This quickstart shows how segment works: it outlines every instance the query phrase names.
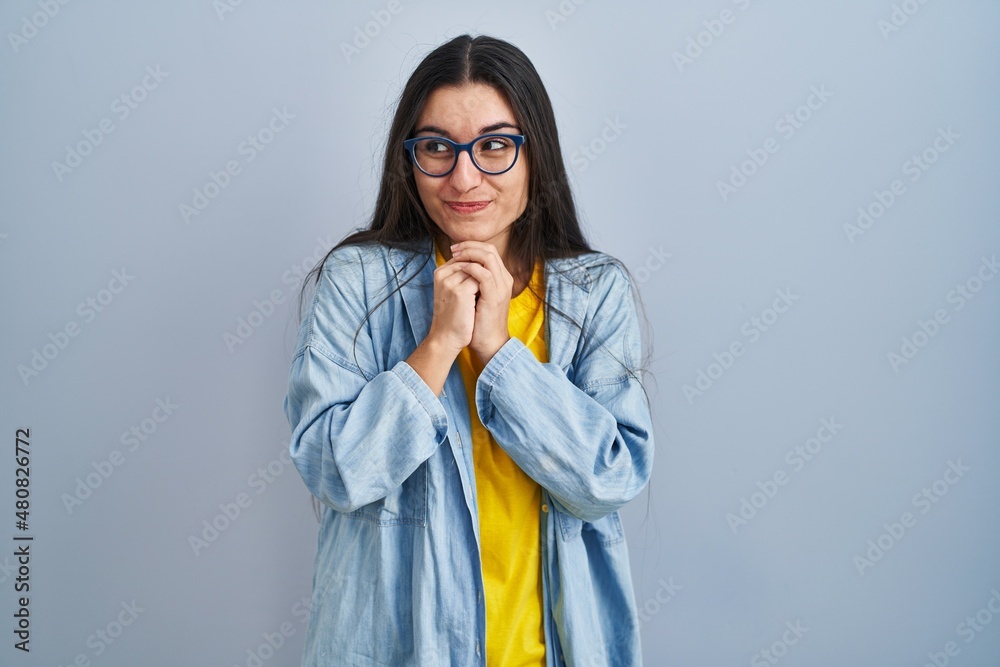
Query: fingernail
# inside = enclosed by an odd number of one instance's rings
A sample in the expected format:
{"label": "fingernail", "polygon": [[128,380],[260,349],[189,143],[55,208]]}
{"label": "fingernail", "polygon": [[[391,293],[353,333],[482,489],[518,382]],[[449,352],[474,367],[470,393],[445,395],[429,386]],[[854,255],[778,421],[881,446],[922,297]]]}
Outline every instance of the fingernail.
{"label": "fingernail", "polygon": [[450,247],[450,249],[454,249],[459,245],[457,244],[452,244]]}

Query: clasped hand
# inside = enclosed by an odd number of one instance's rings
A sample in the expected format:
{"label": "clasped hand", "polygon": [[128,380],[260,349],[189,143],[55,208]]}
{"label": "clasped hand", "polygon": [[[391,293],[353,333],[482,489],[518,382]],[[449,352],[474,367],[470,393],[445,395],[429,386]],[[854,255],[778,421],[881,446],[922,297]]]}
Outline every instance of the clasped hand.
{"label": "clasped hand", "polygon": [[485,242],[468,240],[457,243],[451,249],[452,257],[434,271],[434,311],[429,336],[433,336],[457,353],[468,346],[485,365],[510,338],[508,323],[509,308],[513,286],[513,278],[506,268],[495,246]]}

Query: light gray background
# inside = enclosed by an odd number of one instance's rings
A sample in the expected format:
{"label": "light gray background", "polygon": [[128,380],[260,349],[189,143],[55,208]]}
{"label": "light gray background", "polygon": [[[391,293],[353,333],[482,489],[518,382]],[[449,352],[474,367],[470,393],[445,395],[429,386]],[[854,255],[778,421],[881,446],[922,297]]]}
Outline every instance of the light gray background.
{"label": "light gray background", "polygon": [[[68,665],[81,654],[94,665],[248,665],[269,633],[292,630],[263,665],[298,665],[317,527],[304,484],[282,457],[290,433],[281,408],[297,323],[294,273],[368,218],[392,105],[411,69],[434,46],[462,32],[494,34],[520,45],[540,71],[556,107],[562,147],[592,245],[624,260],[638,278],[654,344],[651,382],[658,455],[649,489],[623,510],[647,665],[765,665],[765,648],[787,666],[919,665],[1000,665],[1000,617],[987,607],[1000,585],[1000,399],[1000,282],[984,262],[1000,254],[998,4],[987,0],[813,3],[714,0],[683,3],[449,2],[353,3],[230,1],[136,3],[11,0],[1,10],[0,290],[4,314],[0,363],[2,556],[3,665]],[[13,650],[14,431],[31,427],[31,654]],[[178,209],[232,159],[241,171],[188,223]],[[771,138],[776,151],[725,201],[716,186]],[[251,504],[197,555],[189,542],[242,493]],[[844,231],[896,178],[906,189],[861,236]],[[80,330],[27,382],[18,370],[72,321]],[[295,116],[251,162],[239,145],[268,126],[275,108]],[[115,126],[69,174],[52,168],[104,120]],[[64,500],[117,449],[123,458],[86,500],[68,509]],[[843,427],[801,468],[785,455],[815,436],[824,418]],[[913,182],[905,164],[949,128],[956,137],[919,178]],[[142,84],[148,68],[164,72],[125,119],[116,100]],[[132,602],[143,610],[109,646],[96,638]],[[251,335],[236,346],[225,339],[258,307]],[[744,498],[762,505],[745,525],[730,526]],[[784,314],[767,313],[778,289],[798,297]],[[144,422],[150,434],[131,452],[120,437]],[[905,337],[922,345],[906,364],[892,366]],[[702,395],[684,395],[701,370],[716,377]],[[745,351],[726,368],[710,366],[738,340]],[[348,59],[342,49],[367,27],[374,36]],[[796,111],[804,121],[791,137],[775,123]],[[890,548],[869,566],[857,564],[879,540]],[[159,399],[177,406],[161,424],[151,420]],[[883,535],[906,511],[913,517],[902,536]],[[132,278],[118,293],[102,292],[122,269]],[[112,298],[92,320],[81,301]],[[751,340],[752,316],[772,323]],[[959,309],[958,284],[977,293]],[[753,497],[776,474],[787,483]],[[944,482],[950,461],[966,470]],[[698,56],[679,68],[674,53]],[[927,326],[940,309],[948,321]]]}

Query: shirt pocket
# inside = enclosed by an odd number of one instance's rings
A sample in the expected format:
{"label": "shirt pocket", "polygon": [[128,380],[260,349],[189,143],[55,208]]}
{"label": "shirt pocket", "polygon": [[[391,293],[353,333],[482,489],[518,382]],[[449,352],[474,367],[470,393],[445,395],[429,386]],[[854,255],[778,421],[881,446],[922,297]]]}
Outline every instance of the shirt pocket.
{"label": "shirt pocket", "polygon": [[618,511],[613,512],[593,522],[587,522],[559,508],[555,501],[550,504],[560,529],[560,533],[564,541],[571,541],[580,537],[585,530],[589,540],[597,540],[604,546],[610,546],[625,539]]}
{"label": "shirt pocket", "polygon": [[398,487],[383,498],[345,514],[347,517],[368,521],[380,527],[404,525],[422,526],[426,525],[428,491],[427,462],[425,461]]}

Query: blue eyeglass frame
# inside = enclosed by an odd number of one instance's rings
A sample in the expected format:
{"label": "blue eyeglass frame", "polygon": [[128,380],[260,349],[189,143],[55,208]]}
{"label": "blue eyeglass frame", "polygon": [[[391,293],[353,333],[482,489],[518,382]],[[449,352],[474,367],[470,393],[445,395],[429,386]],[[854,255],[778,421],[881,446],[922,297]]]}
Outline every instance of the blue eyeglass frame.
{"label": "blue eyeglass frame", "polygon": [[[522,134],[488,133],[477,137],[467,143],[458,143],[444,137],[434,136],[422,136],[403,140],[403,147],[408,153],[412,163],[423,173],[432,177],[443,177],[449,175],[457,165],[459,155],[462,151],[469,153],[472,164],[480,171],[488,175],[497,175],[505,173],[515,166],[519,157],[520,147],[526,142],[526,136]],[[510,139],[515,144],[515,157],[510,166],[502,171],[496,172],[487,171],[478,164],[471,150],[477,141],[490,137],[500,137]],[[434,140],[443,142],[450,145],[454,152],[454,160],[452,166],[446,172],[439,174],[431,174],[420,167],[415,155],[415,146],[419,141]]]}

